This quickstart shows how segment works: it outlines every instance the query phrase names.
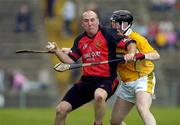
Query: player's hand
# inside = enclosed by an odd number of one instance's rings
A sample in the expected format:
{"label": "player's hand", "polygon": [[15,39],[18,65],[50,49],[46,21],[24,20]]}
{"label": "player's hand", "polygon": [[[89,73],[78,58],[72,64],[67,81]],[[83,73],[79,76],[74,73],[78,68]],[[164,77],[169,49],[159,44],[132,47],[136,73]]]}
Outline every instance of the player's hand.
{"label": "player's hand", "polygon": [[58,51],[59,48],[55,42],[48,42],[46,46],[46,49],[51,52],[56,53],[54,52]]}
{"label": "player's hand", "polygon": [[135,60],[134,59],[135,54],[131,53],[129,54],[125,54],[124,56],[125,62],[131,61]]}
{"label": "player's hand", "polygon": [[61,51],[66,54],[70,54],[68,53],[72,52],[70,48],[62,48]]}

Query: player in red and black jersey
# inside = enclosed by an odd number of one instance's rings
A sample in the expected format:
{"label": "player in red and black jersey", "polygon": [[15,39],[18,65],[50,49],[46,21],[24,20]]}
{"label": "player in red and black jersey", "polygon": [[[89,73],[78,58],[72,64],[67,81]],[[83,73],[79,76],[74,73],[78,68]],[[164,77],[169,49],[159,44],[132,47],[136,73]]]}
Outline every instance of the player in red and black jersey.
{"label": "player in red and black jersey", "polygon": [[[108,29],[104,27],[99,26],[99,27],[95,35],[94,36],[90,36],[85,32],[79,35],[76,39],[69,55],[73,61],[77,61],[81,56],[83,63],[96,62],[104,61],[114,59],[115,57],[115,49],[117,41],[121,40],[119,39],[121,38],[116,37],[116,32],[110,29]],[[83,69],[83,77],[95,76],[100,77],[105,77],[116,78],[116,63],[108,63],[110,64],[105,64],[93,66],[85,67]]]}
{"label": "player in red and black jersey", "polygon": [[[83,67],[83,74],[79,82],[72,87],[66,94],[62,100],[58,105],[56,110],[56,114],[55,125],[65,125],[65,120],[68,113],[77,108],[89,102],[94,99],[95,101],[95,120],[94,125],[102,125],[102,121],[105,111],[106,100],[113,94],[118,83],[116,71],[117,63],[109,63],[107,64],[102,64],[94,66]],[[116,30],[106,28],[99,25],[99,19],[96,13],[90,10],[87,10],[82,14],[81,25],[84,28],[85,32],[81,34],[75,39],[74,44],[69,54],[65,54],[55,43],[51,43],[55,46],[53,47],[49,47],[48,50],[55,53],[58,58],[63,62],[71,64],[77,61],[81,56],[83,64],[84,63],[104,61],[108,60],[115,59],[116,55],[116,46],[118,46],[119,42],[124,37],[118,36]]]}

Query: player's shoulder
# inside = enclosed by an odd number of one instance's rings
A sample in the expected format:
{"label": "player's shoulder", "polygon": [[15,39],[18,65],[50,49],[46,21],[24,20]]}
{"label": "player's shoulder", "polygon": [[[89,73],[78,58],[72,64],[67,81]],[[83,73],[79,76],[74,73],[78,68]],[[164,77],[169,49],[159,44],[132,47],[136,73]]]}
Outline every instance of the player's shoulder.
{"label": "player's shoulder", "polygon": [[132,38],[126,37],[122,40],[125,42],[128,42],[134,40]]}
{"label": "player's shoulder", "polygon": [[100,26],[100,28],[101,32],[106,33],[113,34],[117,34],[118,33],[117,30],[110,27],[104,26]]}
{"label": "player's shoulder", "polygon": [[132,34],[133,35],[137,37],[142,39],[146,39],[144,36],[139,33],[135,31],[133,31]]}
{"label": "player's shoulder", "polygon": [[123,39],[125,37],[120,35],[119,35],[117,30],[110,27],[101,26],[100,28],[102,33],[104,37],[111,41],[119,41]]}
{"label": "player's shoulder", "polygon": [[85,32],[81,32],[83,33],[79,33],[77,36],[74,41],[77,42],[81,40],[79,39],[81,39],[85,36]]}
{"label": "player's shoulder", "polygon": [[136,41],[131,38],[127,37],[125,37],[121,42],[127,45],[129,45],[131,43],[136,43]]}

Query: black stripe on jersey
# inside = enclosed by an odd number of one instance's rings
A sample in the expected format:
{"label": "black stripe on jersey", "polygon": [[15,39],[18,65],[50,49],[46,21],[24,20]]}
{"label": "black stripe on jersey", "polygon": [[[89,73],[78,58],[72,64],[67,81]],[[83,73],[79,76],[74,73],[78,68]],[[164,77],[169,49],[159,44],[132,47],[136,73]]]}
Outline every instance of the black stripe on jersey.
{"label": "black stripe on jersey", "polygon": [[70,53],[69,55],[71,59],[74,59],[72,60],[76,62],[81,56],[82,55],[80,49],[78,48],[78,44],[80,40],[85,34],[86,33],[82,33],[78,35],[74,41],[74,44],[72,48],[71,47],[72,53],[76,53],[77,56],[78,54],[78,58],[74,57],[73,54]]}
{"label": "black stripe on jersey", "polygon": [[114,43],[117,44],[124,38],[126,37],[124,36],[122,36],[118,35],[118,33],[116,29],[114,29],[106,27],[101,27],[101,30],[103,34],[108,41],[111,41],[111,45],[113,41],[113,45]]}
{"label": "black stripe on jersey", "polygon": [[[108,60],[111,60],[116,58],[116,46],[124,37],[119,36],[117,35],[117,31],[114,29],[105,27],[101,27],[101,31],[107,42],[107,46],[109,51]],[[109,63],[110,67],[110,71],[111,77],[117,77],[116,68],[117,70],[117,62],[113,62],[115,63]]]}

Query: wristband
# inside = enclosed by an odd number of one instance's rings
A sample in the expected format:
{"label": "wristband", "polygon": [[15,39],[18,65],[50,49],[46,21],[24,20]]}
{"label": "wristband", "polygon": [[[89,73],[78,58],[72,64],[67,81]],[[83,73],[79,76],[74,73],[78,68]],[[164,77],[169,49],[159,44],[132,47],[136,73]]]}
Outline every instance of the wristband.
{"label": "wristband", "polygon": [[136,61],[137,60],[141,60],[145,59],[145,54],[141,53],[136,53],[135,56]]}

